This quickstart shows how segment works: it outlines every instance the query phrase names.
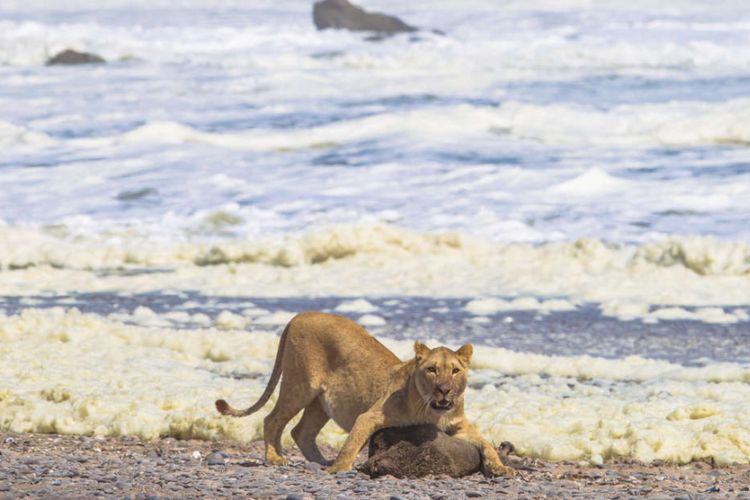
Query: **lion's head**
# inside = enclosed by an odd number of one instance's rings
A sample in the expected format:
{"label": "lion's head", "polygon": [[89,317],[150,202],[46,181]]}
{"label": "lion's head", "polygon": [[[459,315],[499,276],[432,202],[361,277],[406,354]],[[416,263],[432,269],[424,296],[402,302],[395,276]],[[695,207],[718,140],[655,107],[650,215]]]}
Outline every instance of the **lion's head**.
{"label": "lion's head", "polygon": [[417,341],[415,345],[415,379],[417,388],[425,403],[434,411],[438,413],[447,413],[453,410],[462,397],[466,387],[469,363],[473,352],[472,344],[466,344],[456,351],[443,347],[432,349]]}

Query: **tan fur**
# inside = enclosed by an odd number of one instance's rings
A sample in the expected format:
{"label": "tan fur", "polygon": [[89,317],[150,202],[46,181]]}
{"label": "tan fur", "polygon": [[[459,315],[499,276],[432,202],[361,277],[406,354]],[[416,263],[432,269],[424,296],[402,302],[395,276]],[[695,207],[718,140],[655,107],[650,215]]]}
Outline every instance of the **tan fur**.
{"label": "tan fur", "polygon": [[472,349],[469,343],[455,352],[445,347],[430,349],[419,342],[415,342],[415,358],[403,363],[396,356],[361,327],[349,319],[325,313],[307,312],[295,316],[288,324],[282,335],[271,377],[264,393],[254,405],[244,411],[235,410],[224,400],[216,400],[216,408],[222,414],[236,416],[248,415],[258,410],[267,402],[281,377],[281,386],[275,408],[264,418],[264,437],[267,463],[284,464],[280,441],[281,433],[287,424],[299,411],[304,410],[301,420],[292,430],[292,436],[306,458],[311,461],[327,464],[315,442],[317,434],[330,419],[350,433],[335,461],[327,470],[333,472],[350,470],[358,453],[374,432],[382,428],[431,423],[452,435],[475,444],[482,454],[485,473],[489,475],[514,474],[514,470],[503,465],[493,445],[481,437],[476,428],[465,418],[463,396]]}

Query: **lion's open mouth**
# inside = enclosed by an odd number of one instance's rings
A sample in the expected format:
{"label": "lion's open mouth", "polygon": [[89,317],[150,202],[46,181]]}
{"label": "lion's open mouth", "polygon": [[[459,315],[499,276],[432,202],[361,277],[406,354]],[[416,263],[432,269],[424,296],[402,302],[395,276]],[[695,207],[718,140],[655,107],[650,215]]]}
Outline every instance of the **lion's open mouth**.
{"label": "lion's open mouth", "polygon": [[430,402],[430,406],[433,410],[440,411],[446,411],[452,409],[454,405],[453,401],[446,400],[436,401],[434,400]]}

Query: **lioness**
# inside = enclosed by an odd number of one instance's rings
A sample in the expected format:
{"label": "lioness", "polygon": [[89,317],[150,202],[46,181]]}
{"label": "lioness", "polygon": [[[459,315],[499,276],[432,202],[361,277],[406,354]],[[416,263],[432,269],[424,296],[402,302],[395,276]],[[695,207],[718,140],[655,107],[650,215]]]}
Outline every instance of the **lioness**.
{"label": "lioness", "polygon": [[374,432],[382,428],[432,423],[449,434],[476,445],[481,453],[484,472],[489,475],[514,475],[514,470],[502,464],[493,445],[481,437],[476,428],[465,418],[463,396],[467,381],[467,372],[473,349],[469,343],[454,351],[444,347],[431,349],[419,342],[415,342],[415,358],[403,363],[390,351],[356,323],[343,317],[324,313],[306,312],[295,316],[287,325],[281,337],[271,377],[263,394],[255,404],[244,410],[235,410],[221,398],[214,403],[221,414],[239,417],[249,415],[260,409],[270,398],[283,372],[280,391],[275,407],[264,419],[265,456],[269,464],[284,464],[280,439],[284,427],[300,410],[304,410],[301,420],[292,430],[292,436],[307,460],[329,465],[316,445],[316,436],[330,418],[350,433],[336,459],[326,470],[332,473],[350,470],[359,452]]}

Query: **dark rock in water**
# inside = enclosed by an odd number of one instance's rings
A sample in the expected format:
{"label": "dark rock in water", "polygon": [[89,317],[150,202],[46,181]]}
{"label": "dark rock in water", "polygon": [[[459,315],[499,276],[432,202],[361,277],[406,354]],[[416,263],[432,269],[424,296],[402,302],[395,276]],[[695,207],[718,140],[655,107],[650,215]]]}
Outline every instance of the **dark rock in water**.
{"label": "dark rock in water", "polygon": [[313,7],[313,18],[315,26],[320,30],[331,28],[338,29],[346,29],[354,31],[370,31],[390,34],[417,31],[417,28],[410,26],[396,17],[379,13],[370,13],[359,7],[352,4],[347,0],[322,0],[315,3]]}
{"label": "dark rock in water", "polygon": [[461,477],[479,471],[481,466],[481,456],[476,447],[462,440],[450,436],[431,425],[418,425],[399,428],[388,428],[378,431],[371,437],[369,445],[369,458],[360,470],[372,477],[390,475],[400,478],[413,478],[444,474],[454,477]]}
{"label": "dark rock in water", "polygon": [[107,62],[101,57],[92,53],[79,52],[69,49],[63,51],[48,59],[45,65],[69,65],[92,64],[101,64]]}

